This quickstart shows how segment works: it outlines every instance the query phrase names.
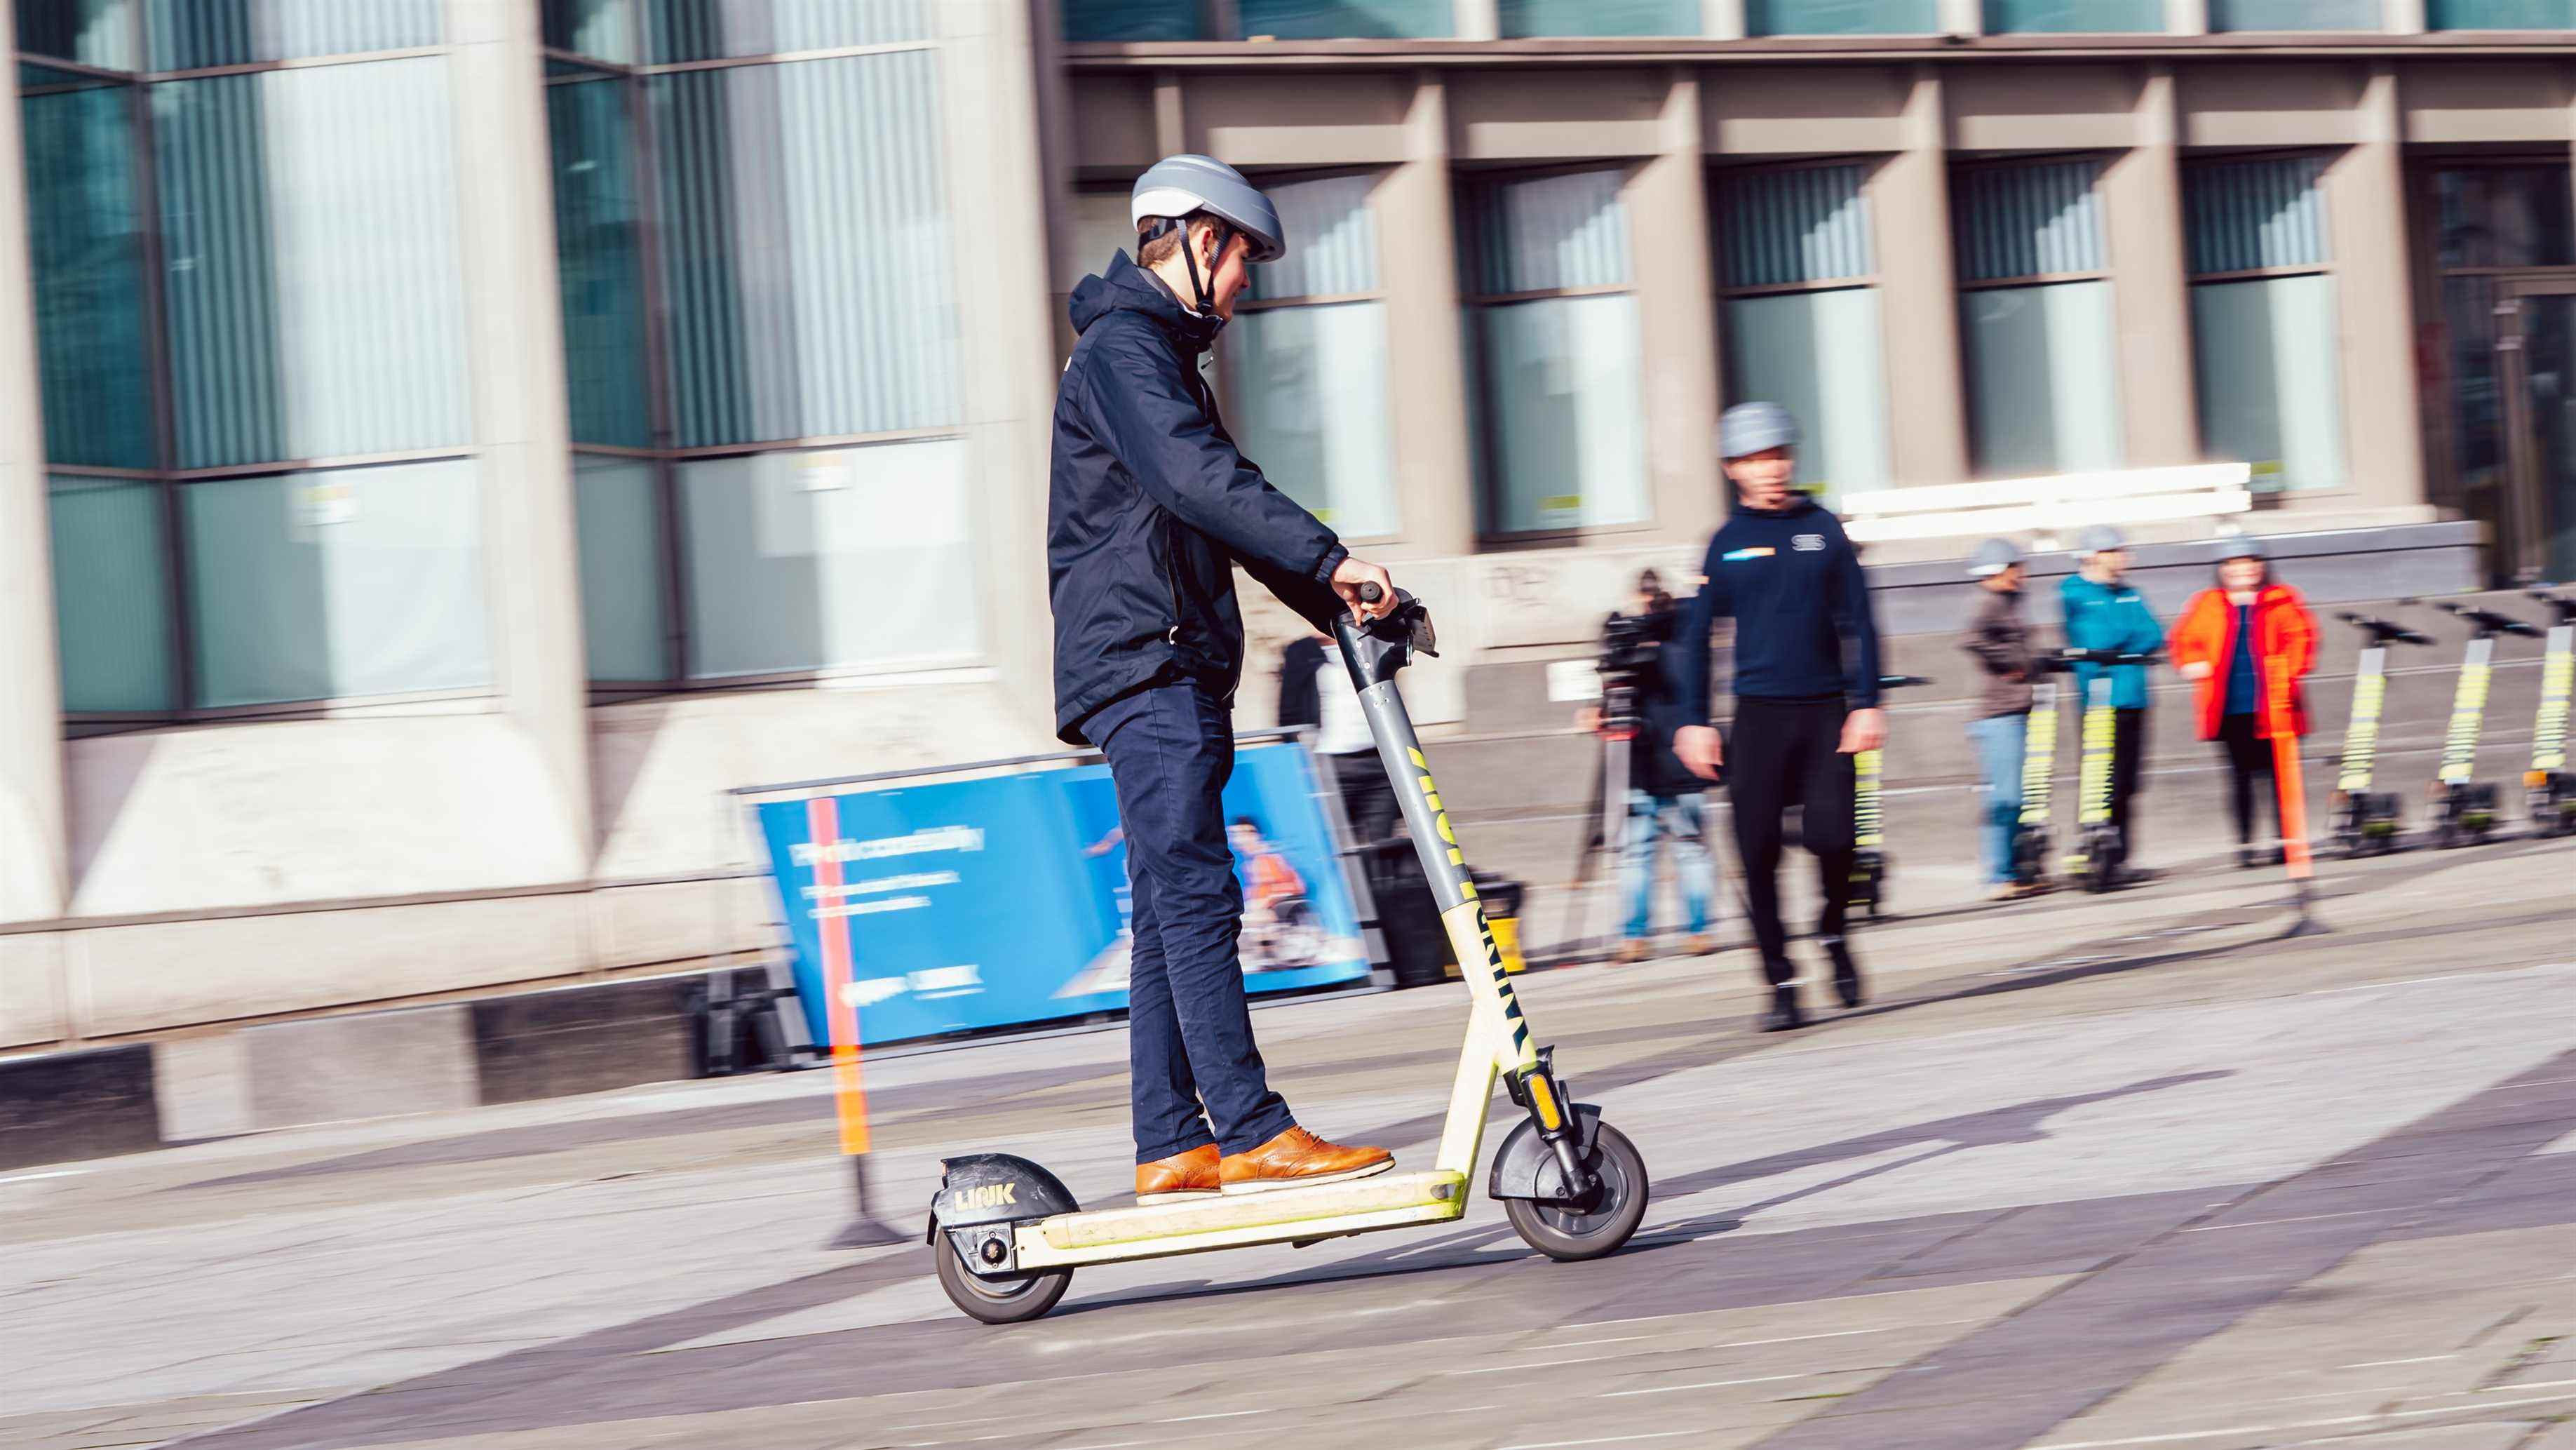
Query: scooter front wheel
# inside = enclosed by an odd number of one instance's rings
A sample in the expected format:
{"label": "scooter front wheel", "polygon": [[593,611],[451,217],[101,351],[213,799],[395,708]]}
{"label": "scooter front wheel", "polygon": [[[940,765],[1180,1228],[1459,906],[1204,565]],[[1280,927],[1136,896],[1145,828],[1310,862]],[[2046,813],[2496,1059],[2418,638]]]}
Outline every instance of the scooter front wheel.
{"label": "scooter front wheel", "polygon": [[1640,1153],[1624,1135],[1605,1122],[1596,1127],[1593,1148],[1583,1162],[1601,1184],[1597,1194],[1588,1206],[1531,1199],[1505,1199],[1506,1214],[1515,1231],[1531,1246],[1555,1260],[1567,1262],[1590,1260],[1615,1252],[1627,1242],[1641,1222],[1648,1203],[1649,1179]]}
{"label": "scooter front wheel", "polygon": [[1073,1272],[1070,1268],[1043,1271],[1009,1278],[985,1278],[968,1271],[954,1247],[944,1242],[934,1246],[937,1278],[948,1298],[959,1310],[986,1324],[1009,1324],[1035,1319],[1050,1311],[1066,1293]]}

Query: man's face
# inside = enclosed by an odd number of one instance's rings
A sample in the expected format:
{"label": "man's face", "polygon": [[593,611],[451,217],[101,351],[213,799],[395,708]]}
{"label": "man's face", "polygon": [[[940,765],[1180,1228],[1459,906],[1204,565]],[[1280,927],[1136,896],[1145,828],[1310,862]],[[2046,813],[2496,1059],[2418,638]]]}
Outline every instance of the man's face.
{"label": "man's face", "polygon": [[1251,245],[1249,239],[1238,233],[1230,236],[1226,246],[1211,268],[1210,284],[1213,310],[1219,317],[1230,320],[1239,297],[1249,282]]}
{"label": "man's face", "polygon": [[1264,844],[1260,832],[1254,827],[1246,823],[1234,823],[1229,830],[1230,837],[1237,850],[1247,855],[1256,854]]}
{"label": "man's face", "polygon": [[2124,576],[2129,564],[2129,556],[2123,548],[2097,551],[2092,557],[2093,564],[2103,579],[2116,582]]}
{"label": "man's face", "polygon": [[1785,445],[1727,460],[1723,467],[1746,506],[1761,510],[1776,510],[1784,506],[1790,497],[1795,466],[1793,452]]}
{"label": "man's face", "polygon": [[1988,588],[1999,593],[2016,593],[2024,586],[2025,566],[2019,563],[2015,563],[1988,577],[1985,582]]}
{"label": "man's face", "polygon": [[2220,565],[2219,574],[2222,587],[2230,591],[2243,592],[2255,590],[2261,585],[2265,568],[2261,561],[2252,559],[2230,559]]}

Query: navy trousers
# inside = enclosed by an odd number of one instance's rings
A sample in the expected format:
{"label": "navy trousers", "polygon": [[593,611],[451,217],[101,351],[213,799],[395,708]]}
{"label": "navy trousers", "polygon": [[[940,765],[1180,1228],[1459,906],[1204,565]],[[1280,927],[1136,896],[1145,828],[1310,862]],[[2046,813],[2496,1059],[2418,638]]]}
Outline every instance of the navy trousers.
{"label": "navy trousers", "polygon": [[1131,1100],[1138,1163],[1153,1162],[1215,1141],[1228,1154],[1254,1149],[1295,1124],[1288,1107],[1267,1085],[1265,1066],[1254,1042],[1237,946],[1243,903],[1219,798],[1233,766],[1232,718],[1225,702],[1192,683],[1158,684],[1101,706],[1083,726],[1111,767],[1127,850],[1132,897],[1130,991]]}

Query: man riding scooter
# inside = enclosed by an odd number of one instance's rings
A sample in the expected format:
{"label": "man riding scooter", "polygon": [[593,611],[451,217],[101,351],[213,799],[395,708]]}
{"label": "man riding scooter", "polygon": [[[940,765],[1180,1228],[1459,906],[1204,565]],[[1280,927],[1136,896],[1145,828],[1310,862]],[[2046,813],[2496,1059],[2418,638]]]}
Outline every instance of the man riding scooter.
{"label": "man riding scooter", "polygon": [[1270,1085],[1253,1037],[1237,948],[1244,906],[1219,798],[1234,763],[1230,705],[1241,671],[1245,641],[1231,574],[1237,564],[1322,630],[1345,605],[1365,619],[1393,609],[1399,597],[1386,570],[1351,557],[1329,528],[1270,484],[1230,439],[1197,364],[1232,314],[1253,266],[1284,254],[1285,233],[1274,205],[1233,168],[1201,155],[1173,155],[1145,171],[1130,194],[1138,260],[1121,253],[1074,289],[1069,312],[1079,336],[1062,375],[1053,423],[1048,542],[1058,733],[1067,743],[1096,745],[1110,766],[1127,847],[1133,906],[1129,1028],[1138,1197],[1146,1202],[1341,1181],[1384,1171],[1394,1160],[1384,1148],[1335,1146],[1305,1130]]}

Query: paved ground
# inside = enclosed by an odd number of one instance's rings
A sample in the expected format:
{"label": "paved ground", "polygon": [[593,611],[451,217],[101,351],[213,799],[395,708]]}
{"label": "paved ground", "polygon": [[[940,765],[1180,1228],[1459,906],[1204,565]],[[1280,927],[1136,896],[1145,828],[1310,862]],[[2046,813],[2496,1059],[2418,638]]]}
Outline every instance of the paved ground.
{"label": "paved ground", "polygon": [[[825,1247],[849,1216],[822,1074],[707,1084],[242,1138],[0,1181],[0,1444],[37,1450],[169,1443],[247,1450],[373,1445],[497,1450],[710,1447],[1476,1446],[2052,1447],[2349,1445],[2359,1450],[2569,1450],[2576,1431],[2576,844],[2507,844],[2328,868],[2324,934],[2287,940],[2272,873],[2189,871],[2124,896],[1937,909],[1869,931],[1878,1002],[1786,1039],[1744,1030],[1755,1003],[1742,953],[1623,969],[1576,967],[1526,978],[1523,999],[1579,1091],[1637,1139],[1659,1179],[1646,1227],[1628,1252],[1595,1265],[1555,1265],[1526,1252],[1486,1202],[1451,1229],[1083,1271],[1054,1317],[988,1330],[945,1306],[919,1243],[853,1252]],[[916,1232],[942,1149],[1004,1148],[1054,1164],[1087,1200],[1114,1197],[1126,1174],[1122,1036],[1108,1031],[888,1059],[872,1064],[883,1199]],[[1442,989],[1281,1005],[1259,1015],[1275,1074],[1311,1125],[1429,1160],[1462,999]]]}

